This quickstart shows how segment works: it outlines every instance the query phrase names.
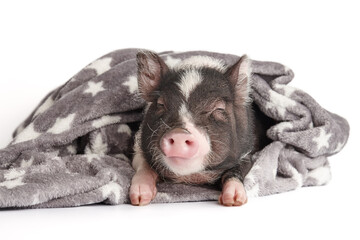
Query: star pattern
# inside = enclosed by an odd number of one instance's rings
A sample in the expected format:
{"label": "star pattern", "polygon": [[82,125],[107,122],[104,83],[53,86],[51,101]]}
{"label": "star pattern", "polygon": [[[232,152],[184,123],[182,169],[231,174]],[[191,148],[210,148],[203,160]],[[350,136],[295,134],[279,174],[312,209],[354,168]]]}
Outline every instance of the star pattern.
{"label": "star pattern", "polygon": [[324,147],[328,148],[329,146],[329,140],[332,135],[333,134],[329,133],[327,134],[325,130],[322,127],[320,130],[319,136],[312,139],[316,144],[317,145],[317,149],[318,151]]}
{"label": "star pattern", "polygon": [[269,101],[265,103],[265,108],[269,110],[273,109],[277,111],[277,112],[281,118],[285,118],[286,111],[291,108],[295,106],[296,106],[296,102],[293,100],[289,98],[274,91],[270,90],[269,91]]}
{"label": "star pattern", "polygon": [[291,96],[297,89],[291,86],[280,84],[275,84],[275,87],[279,89],[282,89],[284,91],[284,95],[288,97],[292,97]]}
{"label": "star pattern", "polygon": [[91,81],[89,82],[88,83],[88,88],[83,92],[86,93],[91,93],[93,97],[99,93],[100,92],[104,91],[105,89],[103,87],[103,82],[101,81],[96,83]]}
{"label": "star pattern", "polygon": [[117,131],[119,133],[125,133],[131,136],[132,131],[131,131],[130,127],[126,124],[122,124],[120,125],[119,126],[119,127]]}
{"label": "star pattern", "polygon": [[75,113],[71,114],[70,113],[67,117],[63,118],[57,118],[55,124],[51,128],[47,130],[47,132],[55,134],[59,134],[66,131],[70,129],[75,116]]}
{"label": "star pattern", "polygon": [[34,117],[44,112],[48,109],[54,104],[54,99],[53,101],[52,96],[50,96],[36,111],[34,115]]}
{"label": "star pattern", "polygon": [[100,59],[99,59],[88,65],[85,69],[94,69],[97,73],[97,75],[99,75],[107,71],[111,68],[110,64],[112,60],[112,58],[108,57]]}
{"label": "star pattern", "polygon": [[93,121],[92,126],[96,128],[98,128],[102,127],[106,125],[112,124],[120,121],[121,119],[121,117],[119,116],[113,116],[105,115],[98,119]]}
{"label": "star pattern", "polygon": [[32,166],[34,159],[34,158],[32,155],[31,158],[28,160],[27,161],[24,159],[21,161],[20,166],[22,168],[27,168],[31,166]]}
{"label": "star pattern", "polygon": [[14,168],[15,169],[11,169],[7,171],[8,172],[4,174],[4,178],[7,180],[10,180],[18,178],[24,175],[25,173],[25,171],[23,170],[19,170],[18,172],[18,170]]}
{"label": "star pattern", "polygon": [[22,182],[23,177],[22,177],[15,179],[2,182],[1,184],[0,182],[0,187],[6,187],[8,189],[12,189],[16,187],[24,185],[25,183]]}
{"label": "star pattern", "polygon": [[5,187],[8,189],[12,189],[16,187],[21,186],[25,184],[26,183],[22,182],[23,178],[23,176],[25,173],[25,171],[23,170],[11,169],[5,174],[4,175],[5,181],[4,181],[0,183],[0,187]]}
{"label": "star pattern", "polygon": [[41,133],[36,131],[35,131],[33,122],[26,127],[26,128],[22,130],[20,134],[18,135],[13,143],[14,144],[26,141],[36,139],[39,135],[40,137]]}
{"label": "star pattern", "polygon": [[122,84],[123,85],[128,87],[131,94],[135,93],[138,89],[138,85],[137,78],[136,76],[129,76],[127,81]]}
{"label": "star pattern", "polygon": [[339,142],[333,152],[336,153],[338,152],[344,147],[345,143],[346,142]]}
{"label": "star pattern", "polygon": [[95,160],[99,160],[99,155],[97,154],[86,154],[86,158],[88,163],[91,163],[95,158]]}
{"label": "star pattern", "polygon": [[119,203],[120,199],[120,195],[122,191],[120,185],[114,182],[110,182],[102,187],[100,189],[104,198],[108,198],[109,196],[113,194],[115,198],[116,199],[114,199],[116,203]]}

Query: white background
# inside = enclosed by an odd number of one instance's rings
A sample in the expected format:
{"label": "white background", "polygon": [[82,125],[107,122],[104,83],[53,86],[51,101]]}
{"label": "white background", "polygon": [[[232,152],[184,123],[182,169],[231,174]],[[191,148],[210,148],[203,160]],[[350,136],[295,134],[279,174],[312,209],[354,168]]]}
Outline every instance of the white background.
{"label": "white background", "polygon": [[131,47],[147,48],[157,51],[174,50],[178,51],[205,50],[237,54],[247,53],[252,59],[278,61],[293,69],[296,76],[291,85],[307,91],[324,107],[347,118],[351,126],[350,140],[342,152],[330,158],[333,180],[325,187],[306,188],[283,194],[250,199],[248,204],[239,208],[224,208],[214,202],[171,204],[155,204],[145,207],[119,206],[92,206],[62,209],[24,210],[0,210],[0,239],[123,239],[153,239],[157,238],[176,239],[321,239],[359,239],[359,155],[357,151],[359,134],[359,83],[360,27],[359,8],[354,1],[250,1],[162,1],[56,1],[14,1],[0,2],[0,148],[7,146],[13,130],[31,111],[47,92],[60,85],[91,61],[112,50]]}

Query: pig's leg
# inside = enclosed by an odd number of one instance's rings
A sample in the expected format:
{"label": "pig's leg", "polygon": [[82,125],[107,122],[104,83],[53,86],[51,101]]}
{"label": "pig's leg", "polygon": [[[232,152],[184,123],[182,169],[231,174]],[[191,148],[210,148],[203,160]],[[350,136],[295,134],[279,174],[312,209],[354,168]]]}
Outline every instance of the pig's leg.
{"label": "pig's leg", "polygon": [[252,163],[249,156],[245,159],[242,159],[240,164],[239,164],[225,172],[222,177],[222,192],[219,197],[219,203],[225,206],[240,206],[247,203],[247,196],[246,191],[243,184],[243,180],[250,169],[252,165]]}
{"label": "pig's leg", "polygon": [[222,192],[219,197],[219,203],[225,206],[240,206],[246,203],[247,201],[247,195],[244,186],[240,180],[236,178],[229,178],[223,185]]}
{"label": "pig's leg", "polygon": [[130,190],[130,198],[131,204],[140,206],[149,204],[155,197],[157,192],[156,185],[157,180],[159,176],[152,170],[143,157],[141,153],[136,153],[134,157],[132,165],[136,172],[132,179]]}

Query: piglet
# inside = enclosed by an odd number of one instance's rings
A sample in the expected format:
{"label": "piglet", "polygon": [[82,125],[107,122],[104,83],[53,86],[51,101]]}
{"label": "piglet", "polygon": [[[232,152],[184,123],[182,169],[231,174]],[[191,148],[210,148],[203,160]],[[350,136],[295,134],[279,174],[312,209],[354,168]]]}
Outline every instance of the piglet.
{"label": "piglet", "polygon": [[228,66],[221,60],[205,56],[194,56],[184,60],[171,68],[155,53],[147,51],[137,53],[138,79],[139,92],[147,103],[143,121],[135,137],[134,154],[132,165],[136,172],[132,180],[130,191],[130,200],[133,205],[145,205],[150,203],[157,193],[156,183],[161,180],[194,184],[220,184],[222,191],[219,197],[219,203],[225,206],[239,206],[247,203],[247,195],[242,182],[252,165],[250,154],[258,148],[258,140],[263,133],[258,134],[253,130],[256,124],[251,96],[250,61],[247,56],[243,56],[232,66]]}

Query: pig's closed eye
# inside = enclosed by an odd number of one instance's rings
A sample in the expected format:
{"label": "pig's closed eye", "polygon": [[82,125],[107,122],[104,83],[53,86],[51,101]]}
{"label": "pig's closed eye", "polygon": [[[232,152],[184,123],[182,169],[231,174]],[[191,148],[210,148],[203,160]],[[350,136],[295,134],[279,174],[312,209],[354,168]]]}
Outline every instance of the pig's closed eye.
{"label": "pig's closed eye", "polygon": [[213,110],[211,114],[211,116],[214,120],[219,121],[227,121],[227,114],[225,110],[226,106],[225,102],[223,101],[218,101],[214,106]]}
{"label": "pig's closed eye", "polygon": [[159,97],[157,101],[157,108],[160,109],[165,109],[165,105],[164,101],[162,97]]}
{"label": "pig's closed eye", "polygon": [[227,119],[227,115],[225,109],[218,108],[214,110],[211,114],[212,117],[216,120],[222,121],[226,121]]}

